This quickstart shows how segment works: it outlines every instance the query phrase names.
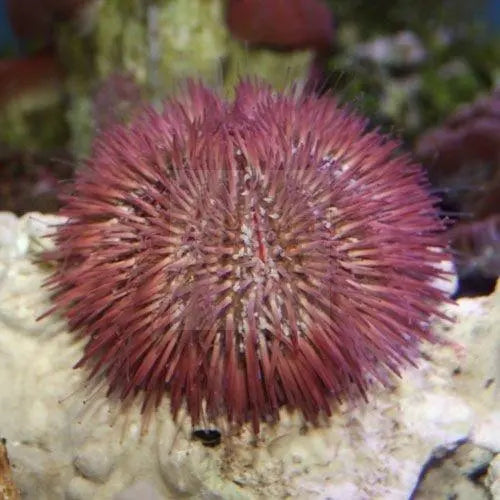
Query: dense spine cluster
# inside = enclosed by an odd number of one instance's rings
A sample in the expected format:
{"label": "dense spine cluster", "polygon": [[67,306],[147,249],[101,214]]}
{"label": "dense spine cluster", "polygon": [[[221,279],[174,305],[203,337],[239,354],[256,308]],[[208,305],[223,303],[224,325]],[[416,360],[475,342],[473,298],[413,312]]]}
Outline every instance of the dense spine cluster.
{"label": "dense spine cluster", "polygon": [[434,284],[444,249],[440,223],[421,168],[395,153],[398,144],[375,132],[367,132],[365,120],[338,106],[334,99],[275,93],[263,85],[240,84],[234,102],[225,102],[201,85],[191,85],[179,99],[167,102],[162,112],[149,111],[128,127],[118,127],[101,136],[88,163],[79,173],[61,211],[69,220],[56,230],[56,249],[45,256],[58,265],[50,281],[56,310],[63,311],[72,330],[89,339],[79,366],[89,367],[93,376],[106,376],[109,392],[123,399],[142,396],[145,412],[151,412],[168,392],[173,415],[185,404],[194,424],[223,417],[238,426],[250,420],[256,433],[261,421],[277,421],[280,406],[299,409],[309,422],[331,412],[332,400],[364,396],[372,379],[386,383],[391,372],[397,373],[401,364],[417,359],[419,341],[431,338],[429,323],[445,296]]}

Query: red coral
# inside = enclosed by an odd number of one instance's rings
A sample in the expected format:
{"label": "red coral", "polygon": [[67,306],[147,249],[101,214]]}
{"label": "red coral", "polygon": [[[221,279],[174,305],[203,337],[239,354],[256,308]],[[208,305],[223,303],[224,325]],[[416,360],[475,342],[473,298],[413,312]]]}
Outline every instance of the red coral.
{"label": "red coral", "polygon": [[498,202],[500,194],[500,89],[496,89],[490,96],[483,97],[472,103],[463,107],[449,118],[443,125],[428,132],[421,137],[416,146],[416,154],[428,167],[435,184],[447,191],[457,208],[475,218],[479,219],[494,213],[498,213]]}
{"label": "red coral", "polygon": [[479,160],[485,162],[500,162],[500,88],[489,96],[480,98],[475,102],[460,109],[446,120],[442,126],[432,130],[421,137],[417,146],[417,154],[427,161],[431,161],[435,167],[446,171],[455,170],[458,165]]}
{"label": "red coral", "polygon": [[15,32],[19,37],[48,39],[52,34],[54,23],[60,21],[71,19],[83,8],[95,0],[7,0],[6,5],[10,20]]}
{"label": "red coral", "polygon": [[499,272],[500,248],[497,239],[498,220],[500,210],[500,89],[496,89],[488,96],[482,97],[458,110],[443,125],[432,130],[421,137],[416,146],[416,153],[428,167],[433,184],[445,193],[444,200],[445,206],[457,212],[458,223],[450,235],[455,255],[456,267],[462,279],[476,273],[480,277],[497,277]]}
{"label": "red coral", "polygon": [[10,59],[0,60],[0,104],[3,104],[11,99],[31,90],[36,90],[42,88],[53,87],[57,89],[62,86],[62,71],[58,63],[52,54],[45,52],[40,53],[24,59]]}
{"label": "red coral", "polygon": [[227,15],[228,26],[235,37],[243,41],[259,45],[269,45],[282,48],[295,49],[311,48],[320,50],[330,47],[333,41],[333,20],[331,12],[327,5],[321,0],[229,0]]}
{"label": "red coral", "polygon": [[341,108],[331,99],[278,94],[263,86],[244,83],[238,88],[235,103],[226,103],[204,87],[194,85],[178,100],[168,101],[162,114],[152,110],[128,128],[121,127],[102,135],[86,167],[79,172],[61,214],[70,219],[56,231],[56,249],[45,256],[58,265],[50,282],[56,309],[65,313],[70,327],[88,340],[80,366],[90,367],[92,376],[106,376],[110,392],[125,400],[140,396],[148,416],[168,392],[174,417],[185,403],[194,424],[223,417],[239,426],[250,420],[256,433],[261,421],[277,421],[280,406],[300,410],[308,421],[316,422],[320,413],[330,415],[333,401],[365,395],[373,379],[386,384],[405,362],[413,362],[419,355],[419,341],[433,338],[429,325],[446,295],[436,287],[437,263],[446,258],[440,223],[421,168],[395,153],[396,143],[365,129],[365,121]]}

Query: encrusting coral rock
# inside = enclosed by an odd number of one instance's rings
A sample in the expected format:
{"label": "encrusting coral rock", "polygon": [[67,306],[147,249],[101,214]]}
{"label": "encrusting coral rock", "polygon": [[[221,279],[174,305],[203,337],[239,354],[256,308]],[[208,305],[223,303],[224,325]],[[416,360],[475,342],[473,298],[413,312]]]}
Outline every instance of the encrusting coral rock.
{"label": "encrusting coral rock", "polygon": [[[87,398],[83,371],[71,368],[82,355],[83,344],[69,336],[63,322],[54,317],[36,323],[35,318],[49,307],[48,294],[40,287],[51,271],[33,261],[41,249],[51,247],[51,241],[40,237],[62,219],[34,213],[19,218],[3,213],[0,218],[0,432],[6,439],[15,481],[25,499],[42,500],[96,498],[133,498],[134,492],[146,492],[153,498],[231,498],[246,499],[291,497],[313,499],[370,499],[407,500],[415,487],[422,469],[435,450],[452,449],[466,439],[496,454],[500,451],[496,431],[500,424],[498,396],[500,293],[477,299],[461,299],[446,311],[457,319],[454,326],[436,324],[437,332],[463,347],[459,353],[449,345],[426,346],[419,368],[411,369],[388,390],[373,393],[368,403],[359,403],[355,408],[343,404],[328,422],[311,429],[298,415],[282,410],[279,423],[274,426],[263,425],[257,442],[249,428],[244,428],[239,436],[228,436],[222,427],[222,444],[209,448],[191,437],[191,428],[183,412],[178,426],[172,420],[167,399],[161,404],[146,436],[140,437],[141,414],[135,404],[123,415],[113,401],[99,393]],[[487,476],[493,492],[498,490],[498,458],[497,454],[488,469]]]}

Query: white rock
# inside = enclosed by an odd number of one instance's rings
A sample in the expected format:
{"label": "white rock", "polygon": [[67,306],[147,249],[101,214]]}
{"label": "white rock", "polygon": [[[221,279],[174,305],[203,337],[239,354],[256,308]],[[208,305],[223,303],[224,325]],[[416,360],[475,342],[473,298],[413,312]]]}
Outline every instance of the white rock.
{"label": "white rock", "polygon": [[76,469],[80,472],[82,476],[96,482],[105,482],[108,478],[114,465],[114,458],[108,447],[99,442],[86,442],[77,452],[74,462]]}
{"label": "white rock", "polygon": [[138,481],[131,486],[114,496],[114,500],[161,500],[165,498],[162,494],[160,494],[153,484],[149,482],[145,481]]}
{"label": "white rock", "polygon": [[13,214],[9,212],[0,212],[0,257],[4,263],[25,254],[28,248],[28,237],[26,233],[21,230],[19,219]]}
{"label": "white rock", "polygon": [[495,453],[500,453],[500,409],[499,411],[493,412],[487,415],[474,425],[471,438],[478,445],[489,449]]}
{"label": "white rock", "polygon": [[500,500],[500,454],[497,454],[495,458],[491,462],[488,469],[487,476],[485,482],[486,486],[489,487],[490,492],[492,496],[493,500]]}
{"label": "white rock", "polygon": [[86,500],[90,498],[96,498],[96,485],[92,482],[79,476],[75,476],[70,480],[65,493],[65,500]]}

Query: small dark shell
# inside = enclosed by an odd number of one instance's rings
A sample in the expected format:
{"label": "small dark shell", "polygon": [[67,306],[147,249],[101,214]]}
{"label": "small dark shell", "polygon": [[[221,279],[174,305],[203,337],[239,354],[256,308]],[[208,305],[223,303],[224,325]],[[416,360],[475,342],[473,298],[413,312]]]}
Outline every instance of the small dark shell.
{"label": "small dark shell", "polygon": [[213,429],[198,429],[193,431],[192,436],[193,439],[201,441],[204,446],[209,447],[214,447],[219,445],[221,441],[221,434],[219,430]]}

